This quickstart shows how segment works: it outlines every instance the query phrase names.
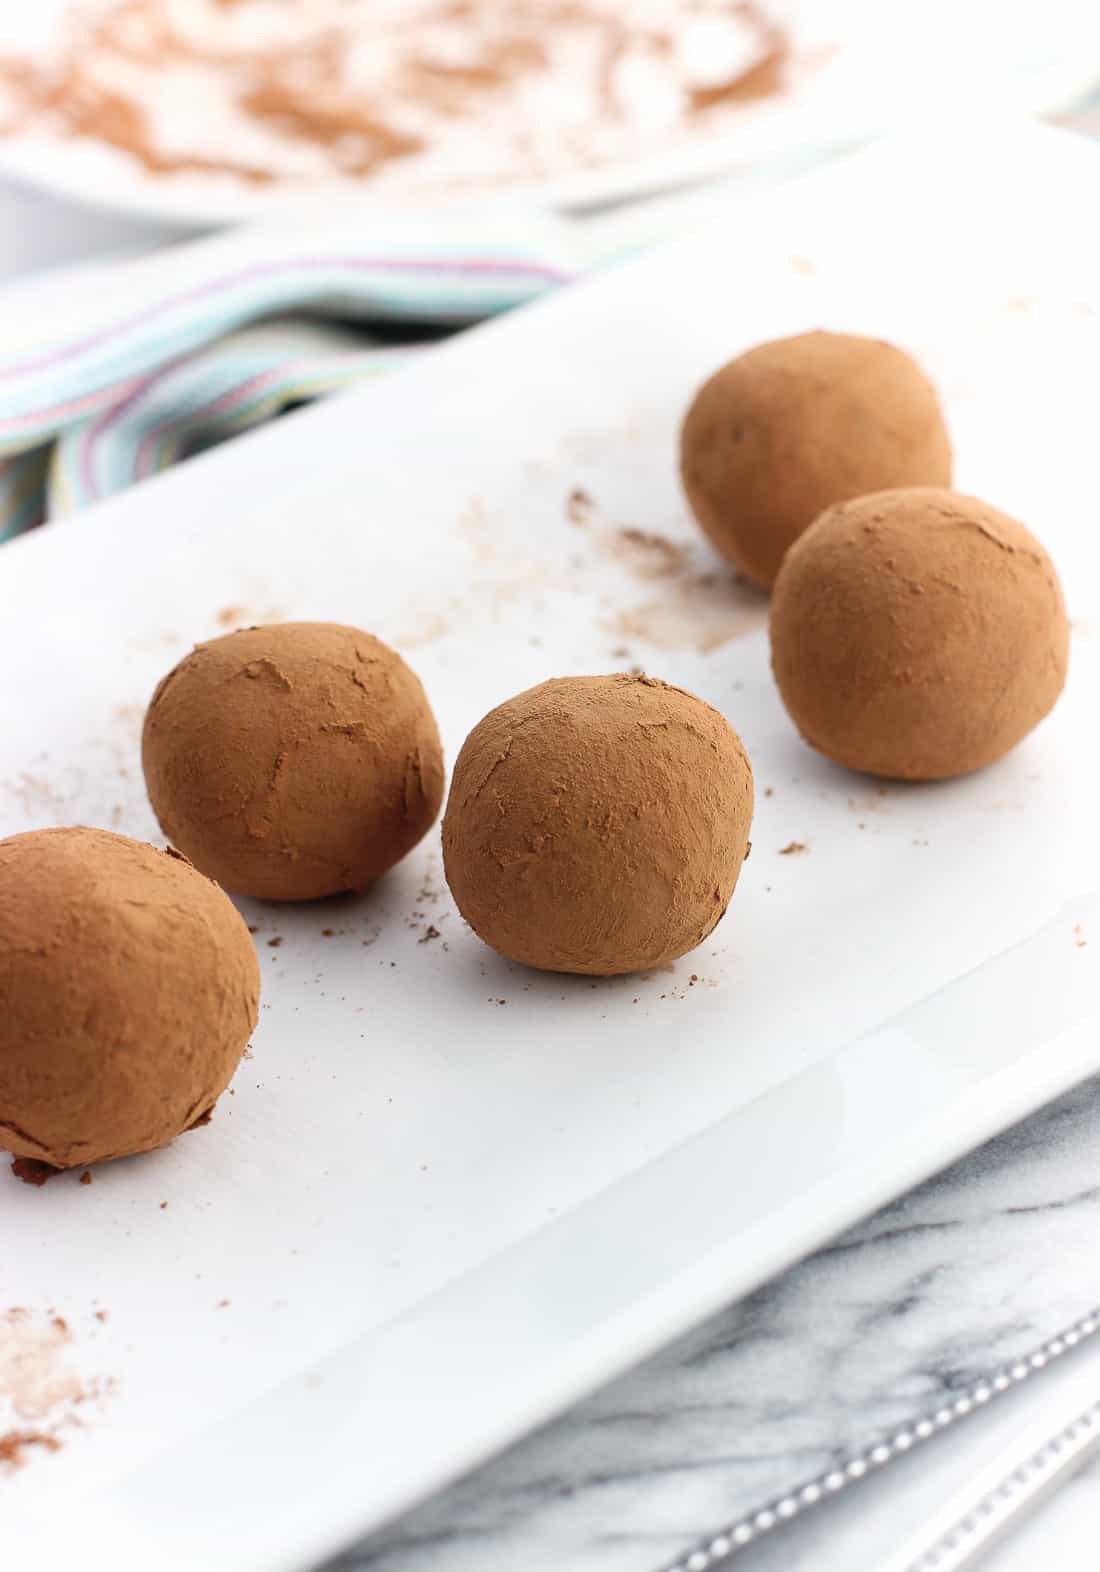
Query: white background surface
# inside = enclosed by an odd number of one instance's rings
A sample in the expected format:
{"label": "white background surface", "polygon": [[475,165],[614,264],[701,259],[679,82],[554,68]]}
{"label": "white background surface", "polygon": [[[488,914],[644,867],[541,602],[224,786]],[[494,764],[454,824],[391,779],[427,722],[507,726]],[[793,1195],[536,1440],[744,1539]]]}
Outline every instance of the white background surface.
{"label": "white background surface", "polygon": [[[78,217],[66,215],[37,199],[26,199],[13,196],[12,214],[18,216],[18,221],[4,227],[5,241],[15,240],[12,271],[38,264],[45,260],[60,260],[77,255],[90,240],[97,250],[111,241],[111,227],[101,221],[86,221]],[[1045,315],[1040,325],[1022,323],[1013,325],[1010,341],[1000,343],[1001,369],[1007,374],[1013,365],[1019,366],[1022,354],[1030,357],[1034,375],[1050,368],[1051,362],[1043,362],[1043,355],[1059,353],[1065,349],[1071,335],[1075,343],[1082,332],[1087,336],[1089,330],[1077,322],[1072,323],[1062,320],[1056,308],[1053,316]],[[1020,419],[1020,402],[1004,386],[998,391],[991,387],[982,389],[984,408],[983,418],[989,435],[985,461],[994,462],[994,449],[1000,447],[1005,426],[998,427],[998,421],[1006,422],[1011,430],[1011,423]],[[1022,454],[1005,456],[999,453],[996,461],[1009,467],[1012,472],[998,491],[997,500],[1011,507],[1015,503],[1026,516],[1035,517],[1035,504],[1027,493],[1028,461]],[[974,428],[965,440],[965,450],[974,469],[974,479],[961,475],[960,480],[978,489],[991,490],[990,485],[981,486],[978,473],[981,468],[981,446]],[[991,323],[979,320],[970,322],[969,327],[980,341],[983,334],[990,334],[990,341],[984,346],[989,351],[996,352],[993,340],[1003,331],[1003,324],[994,329]],[[176,652],[170,647],[176,635],[166,631],[164,635],[164,651],[154,657],[160,664],[168,664]],[[1004,925],[1001,937],[1003,941],[1014,936],[1012,931],[1015,920],[1010,909],[1001,914]],[[963,377],[956,386],[947,388],[949,400],[953,395],[960,400],[957,409],[961,410],[966,392]],[[591,461],[586,459],[582,446],[574,457],[573,468],[582,470]],[[1039,404],[1028,405],[1025,397],[1025,405],[1029,418],[1042,417]],[[477,717],[472,713],[460,721],[456,718],[455,729],[459,736],[466,722]],[[134,238],[133,234],[115,230],[120,243],[127,244]],[[661,670],[660,664],[648,651],[647,663],[652,669]],[[1033,905],[1035,891],[1031,890],[1019,910]],[[253,607],[261,615],[283,609],[279,607]],[[1081,346],[1080,363],[1083,371],[1087,364],[1086,346]],[[946,364],[932,369],[945,381]],[[1033,312],[1016,309],[1014,314],[1026,319]],[[261,572],[257,577],[257,589],[266,586]],[[235,586],[240,583],[240,563],[234,567],[239,576],[232,581]],[[798,826],[793,826],[789,838],[798,836],[800,831]],[[1014,812],[1010,804],[1005,804],[1001,811]],[[1075,434],[1071,431],[1067,436],[1071,445]],[[1029,816],[1029,808],[1023,805],[1024,817]],[[775,824],[776,833],[780,832],[781,827],[778,819]],[[762,328],[754,336],[763,336],[766,329]],[[531,681],[542,672],[532,671]],[[1064,554],[1060,548],[1059,555],[1064,567]],[[201,634],[214,630],[204,628],[197,631]],[[878,324],[883,331],[888,331],[886,324]],[[1044,1547],[1049,1554],[1050,1544],[1047,1540]],[[1025,293],[1011,298],[1026,299]],[[991,408],[995,408],[996,419],[991,417]],[[1056,1515],[1060,1509],[1056,1507],[1050,1510]],[[418,659],[410,649],[410,658]],[[149,665],[153,666],[153,658],[150,654]],[[1037,281],[1028,278],[1027,285]],[[680,656],[669,657],[679,662]],[[473,531],[476,538],[477,528],[475,524]],[[1034,464],[1034,450],[1030,458]],[[1043,532],[1050,538],[1050,530]],[[225,587],[228,595],[228,581]]]}

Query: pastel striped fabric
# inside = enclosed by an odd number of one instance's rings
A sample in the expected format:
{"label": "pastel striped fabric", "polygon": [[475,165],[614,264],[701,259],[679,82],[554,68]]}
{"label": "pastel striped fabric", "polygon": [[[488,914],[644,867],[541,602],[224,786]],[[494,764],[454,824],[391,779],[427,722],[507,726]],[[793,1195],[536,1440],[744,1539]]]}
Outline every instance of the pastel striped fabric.
{"label": "pastel striped fabric", "polygon": [[380,346],[358,323],[414,323],[454,329],[522,304],[573,276],[567,224],[538,215],[523,220],[521,240],[514,216],[441,238],[439,221],[405,219],[388,227],[385,246],[364,245],[361,226],[311,232],[307,249],[300,235],[259,228],[197,241],[146,256],[59,275],[7,292],[0,308],[0,541],[49,518],[69,515],[291,405],[391,370],[421,350]]}
{"label": "pastel striped fabric", "polygon": [[[267,419],[283,409],[399,367],[423,348],[385,346],[371,338],[366,324],[388,322],[387,341],[400,337],[400,323],[456,329],[524,303],[580,274],[715,217],[731,198],[803,171],[831,155],[828,148],[807,148],[789,158],[694,191],[684,190],[581,220],[504,206],[490,214],[391,215],[368,237],[365,223],[353,216],[332,224],[234,231],[136,258],[61,271],[0,293],[0,542],[50,518],[68,516],[201,449]],[[1100,91],[1054,118],[1065,127],[1100,137]]]}

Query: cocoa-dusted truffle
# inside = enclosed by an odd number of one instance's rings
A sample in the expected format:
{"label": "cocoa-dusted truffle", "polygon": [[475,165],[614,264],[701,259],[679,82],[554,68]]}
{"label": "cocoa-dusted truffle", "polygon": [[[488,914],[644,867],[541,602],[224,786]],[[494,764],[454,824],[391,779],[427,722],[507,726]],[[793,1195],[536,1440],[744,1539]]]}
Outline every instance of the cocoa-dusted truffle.
{"label": "cocoa-dusted truffle", "polygon": [[889,487],[951,484],[951,448],[935,391],[917,364],[900,349],[876,339],[817,331],[756,346],[719,369],[699,390],[684,420],[681,436],[681,474],[688,500],[711,543],[748,578],[765,587],[772,585],[785,552],[821,511],[836,502]]}
{"label": "cocoa-dusted truffle", "polygon": [[724,717],[696,696],[652,678],[614,675],[553,679],[521,693],[487,714],[470,733],[458,757],[443,824],[444,871],[460,911],[481,938],[504,956],[540,969],[600,975],[625,973],[665,964],[700,944],[724,913],[746,856],[753,803],[752,772],[741,742]]}
{"label": "cocoa-dusted truffle", "polygon": [[1059,580],[1044,549],[1022,524],[975,498],[933,488],[910,488],[869,495],[827,510],[789,551],[775,585],[770,622],[773,671],[788,711],[808,743],[841,764],[882,776],[916,780],[958,776],[990,763],[1013,748],[1052,708],[1063,686],[1067,667],[1068,627]]}
{"label": "cocoa-dusted truffle", "polygon": [[161,681],[146,712],[142,761],[151,803],[166,837],[201,869],[235,892],[273,900],[299,901],[364,888],[390,868],[420,840],[438,815],[443,789],[442,753],[436,723],[420,681],[395,651],[368,633],[344,625],[302,622],[247,628],[199,645]]}
{"label": "cocoa-dusted truffle", "polygon": [[0,842],[0,1130],[0,1147],[63,1169],[159,1147],[207,1117],[241,1058],[258,1016],[259,971],[248,929],[224,893],[179,856],[118,835],[90,828],[56,828],[20,834]]}

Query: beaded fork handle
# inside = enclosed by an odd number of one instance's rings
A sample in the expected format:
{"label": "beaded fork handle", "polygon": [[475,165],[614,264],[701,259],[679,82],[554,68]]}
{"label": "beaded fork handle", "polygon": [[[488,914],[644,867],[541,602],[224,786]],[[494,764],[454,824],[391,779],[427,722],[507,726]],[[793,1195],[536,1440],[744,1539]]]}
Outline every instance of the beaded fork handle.
{"label": "beaded fork handle", "polygon": [[[1100,1307],[1027,1356],[974,1385],[944,1405],[800,1487],[706,1537],[662,1568],[660,1572],[713,1572],[730,1564],[739,1553],[768,1533],[954,1425],[1005,1392],[1014,1389],[1062,1355],[1100,1332]],[[1037,1502],[1074,1467],[1080,1467],[1100,1444],[1100,1401],[1096,1402],[1040,1445],[1007,1467],[995,1488],[959,1512],[933,1543],[927,1540],[896,1557],[880,1572],[956,1572],[980,1551],[984,1551],[1015,1515]],[[952,1537],[958,1548],[948,1548],[947,1537]],[[987,1508],[987,1500],[996,1496],[996,1506]]]}

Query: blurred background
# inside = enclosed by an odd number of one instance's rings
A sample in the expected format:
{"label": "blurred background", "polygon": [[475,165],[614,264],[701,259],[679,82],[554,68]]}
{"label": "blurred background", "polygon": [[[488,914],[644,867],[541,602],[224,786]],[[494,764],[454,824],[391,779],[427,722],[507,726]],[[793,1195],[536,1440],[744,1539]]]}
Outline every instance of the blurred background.
{"label": "blurred background", "polygon": [[1063,0],[713,0],[42,0],[0,7],[0,541],[77,510],[291,406],[396,367],[433,340],[676,234],[724,205],[893,131],[989,130],[1004,116],[1034,115],[1089,135],[1100,132],[1100,7]]}
{"label": "blurred background", "polygon": [[[9,178],[3,261],[8,273],[82,255],[99,244],[156,242],[195,229],[262,219],[302,220],[350,208],[368,223],[393,210],[525,205],[578,212],[717,177],[744,176],[820,159],[900,125],[1027,111],[1089,128],[1100,77],[1100,13],[1077,0],[1048,0],[1042,7],[1005,0],[466,0],[41,0],[35,7],[7,4],[0,15],[0,167]],[[84,205],[83,226],[67,223],[65,210],[25,199],[31,188]]]}

